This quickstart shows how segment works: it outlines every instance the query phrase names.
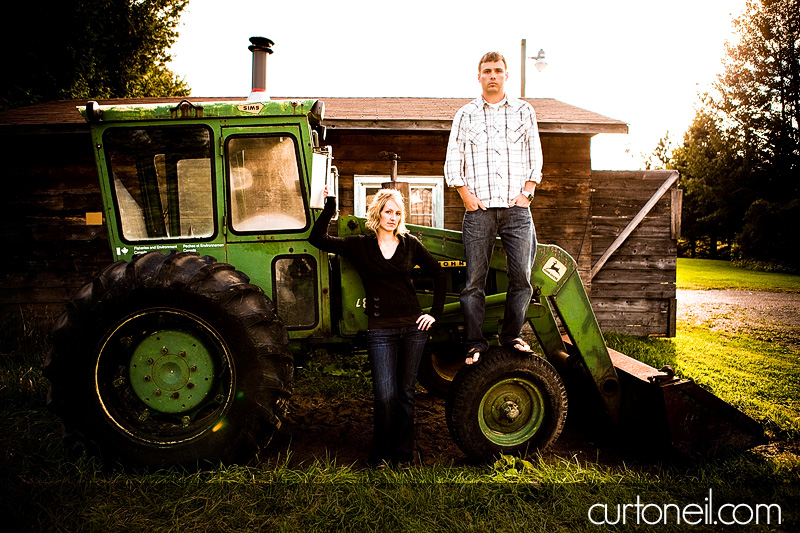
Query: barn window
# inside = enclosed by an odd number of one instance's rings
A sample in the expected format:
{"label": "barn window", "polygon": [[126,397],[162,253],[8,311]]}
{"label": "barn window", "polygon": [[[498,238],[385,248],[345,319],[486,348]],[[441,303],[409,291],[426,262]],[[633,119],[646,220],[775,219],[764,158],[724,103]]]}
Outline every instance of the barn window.
{"label": "barn window", "polygon": [[[439,228],[444,228],[444,193],[443,178],[439,176],[398,176],[398,181],[409,184],[409,212],[406,223]],[[354,178],[354,212],[356,216],[365,216],[367,207],[376,193],[381,187],[383,183],[390,181],[390,176],[385,175],[356,176]]]}

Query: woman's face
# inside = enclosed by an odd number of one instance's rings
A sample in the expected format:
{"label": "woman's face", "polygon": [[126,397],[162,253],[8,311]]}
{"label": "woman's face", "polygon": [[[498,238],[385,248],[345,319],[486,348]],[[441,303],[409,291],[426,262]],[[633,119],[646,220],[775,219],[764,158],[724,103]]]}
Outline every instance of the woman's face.
{"label": "woman's face", "polygon": [[401,220],[401,209],[394,200],[390,199],[389,198],[380,213],[380,218],[379,229],[387,232],[394,233],[396,230]]}

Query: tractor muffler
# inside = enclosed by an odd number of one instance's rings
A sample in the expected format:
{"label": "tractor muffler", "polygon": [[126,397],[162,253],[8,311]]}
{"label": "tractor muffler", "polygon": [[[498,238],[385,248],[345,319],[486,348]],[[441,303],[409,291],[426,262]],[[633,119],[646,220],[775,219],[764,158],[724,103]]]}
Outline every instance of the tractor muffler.
{"label": "tractor muffler", "polygon": [[259,101],[270,100],[266,90],[267,56],[273,53],[272,47],[275,43],[266,37],[250,37],[251,44],[248,48],[252,53],[252,81],[251,92],[247,101]]}

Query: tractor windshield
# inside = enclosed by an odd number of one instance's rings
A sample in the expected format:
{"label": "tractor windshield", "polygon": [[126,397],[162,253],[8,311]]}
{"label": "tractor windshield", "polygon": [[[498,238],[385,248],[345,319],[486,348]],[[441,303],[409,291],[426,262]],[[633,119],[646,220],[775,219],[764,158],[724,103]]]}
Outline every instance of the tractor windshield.
{"label": "tractor windshield", "polygon": [[109,128],[103,138],[122,234],[125,240],[132,241],[209,237],[214,233],[212,173],[210,131],[202,126],[174,126],[159,128]]}

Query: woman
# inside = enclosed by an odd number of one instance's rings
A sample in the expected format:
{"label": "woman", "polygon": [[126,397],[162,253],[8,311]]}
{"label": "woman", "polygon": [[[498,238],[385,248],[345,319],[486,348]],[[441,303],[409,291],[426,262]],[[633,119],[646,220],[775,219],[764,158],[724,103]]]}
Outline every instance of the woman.
{"label": "woman", "polygon": [[[368,315],[367,345],[372,373],[374,400],[374,431],[369,460],[371,465],[394,464],[410,464],[413,458],[414,436],[414,391],[417,372],[429,329],[442,312],[445,298],[445,275],[443,269],[417,238],[409,234],[405,226],[405,213],[402,195],[397,190],[381,189],[368,206],[366,227],[373,233],[343,237],[334,237],[327,234],[328,225],[335,211],[336,199],[328,196],[325,206],[310,235],[309,242],[319,249],[347,257],[358,271],[366,292],[365,310]],[[410,275],[416,265],[434,279],[434,298],[430,314],[422,313]]]}

